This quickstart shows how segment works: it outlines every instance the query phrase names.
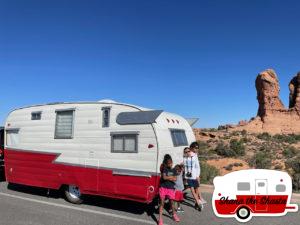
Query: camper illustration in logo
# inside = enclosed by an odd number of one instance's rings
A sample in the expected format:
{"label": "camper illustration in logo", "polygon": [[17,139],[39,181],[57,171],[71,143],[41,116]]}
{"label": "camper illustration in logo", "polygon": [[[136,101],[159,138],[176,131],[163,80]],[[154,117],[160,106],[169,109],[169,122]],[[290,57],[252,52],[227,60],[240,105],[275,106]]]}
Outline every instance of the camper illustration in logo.
{"label": "camper illustration in logo", "polygon": [[213,195],[212,202],[213,209],[216,216],[226,218],[234,217],[240,222],[247,222],[251,220],[252,216],[283,216],[290,212],[298,212],[298,204],[290,204],[292,189],[292,181],[289,175],[285,172],[272,170],[254,169],[247,170],[244,170],[233,172],[221,177],[219,176],[213,180],[215,188]]}

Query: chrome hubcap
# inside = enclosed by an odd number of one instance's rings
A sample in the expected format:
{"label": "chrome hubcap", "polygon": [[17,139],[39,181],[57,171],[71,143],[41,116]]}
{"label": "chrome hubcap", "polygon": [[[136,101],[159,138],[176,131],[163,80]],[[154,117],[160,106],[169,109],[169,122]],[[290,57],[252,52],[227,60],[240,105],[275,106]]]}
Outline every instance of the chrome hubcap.
{"label": "chrome hubcap", "polygon": [[240,215],[243,217],[247,216],[248,212],[246,209],[241,209],[240,211]]}
{"label": "chrome hubcap", "polygon": [[69,187],[69,192],[71,197],[77,199],[79,199],[81,195],[80,190],[78,187],[71,185]]}

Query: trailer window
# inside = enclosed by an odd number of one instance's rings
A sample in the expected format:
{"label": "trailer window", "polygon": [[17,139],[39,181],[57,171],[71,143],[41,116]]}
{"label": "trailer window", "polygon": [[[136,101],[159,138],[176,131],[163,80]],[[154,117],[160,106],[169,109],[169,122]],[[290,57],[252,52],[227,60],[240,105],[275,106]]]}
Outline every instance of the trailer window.
{"label": "trailer window", "polygon": [[69,139],[73,138],[73,124],[74,114],[74,110],[67,110],[65,111],[56,111],[56,119],[55,134],[55,138],[58,139]]}
{"label": "trailer window", "polygon": [[14,147],[18,146],[19,142],[19,129],[13,129],[9,130],[6,130],[6,145],[9,147]]}
{"label": "trailer window", "polygon": [[250,183],[248,182],[240,182],[238,183],[237,184],[237,190],[240,191],[250,191]]}
{"label": "trailer window", "polygon": [[187,146],[188,144],[187,138],[185,132],[185,130],[177,129],[170,129],[170,131],[174,147],[183,146]]}
{"label": "trailer window", "polygon": [[43,113],[39,112],[32,112],[31,115],[31,120],[41,120],[41,114]]}
{"label": "trailer window", "polygon": [[102,127],[109,127],[110,123],[110,107],[103,107],[102,110]]}
{"label": "trailer window", "polygon": [[135,134],[130,133],[126,134],[127,133],[120,134],[116,134],[112,133],[111,136],[111,152],[116,153],[137,153],[138,151],[138,135],[137,133]]}
{"label": "trailer window", "polygon": [[276,185],[276,192],[285,192],[286,190],[286,186],[282,184],[278,184],[280,185]]}

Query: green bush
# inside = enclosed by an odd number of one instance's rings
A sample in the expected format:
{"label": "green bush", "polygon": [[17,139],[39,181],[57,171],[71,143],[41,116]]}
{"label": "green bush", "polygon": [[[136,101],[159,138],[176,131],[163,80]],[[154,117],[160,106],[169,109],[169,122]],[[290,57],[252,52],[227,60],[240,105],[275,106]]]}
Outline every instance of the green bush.
{"label": "green bush", "polygon": [[233,164],[230,164],[224,167],[223,168],[228,171],[232,171],[232,170],[234,166]]}
{"label": "green bush", "polygon": [[278,164],[276,164],[274,168],[276,170],[282,170],[283,169],[282,165]]}
{"label": "green bush", "polygon": [[243,142],[241,141],[236,140],[238,139],[232,139],[230,142],[230,149],[234,151],[236,156],[244,156],[245,154],[245,147]]}
{"label": "green bush", "polygon": [[272,164],[271,155],[269,152],[265,151],[259,151],[251,158],[249,162],[250,166],[255,167],[257,169],[268,169],[270,168]]}
{"label": "green bush", "polygon": [[285,164],[287,169],[288,169],[291,175],[293,184],[293,189],[296,191],[300,191],[300,156],[298,156],[287,160]]}
{"label": "green bush", "polygon": [[268,141],[271,140],[272,137],[269,133],[265,132],[264,133],[258,134],[257,137],[259,139]]}
{"label": "green bush", "polygon": [[241,138],[241,140],[243,143],[247,143],[251,141],[252,140],[246,137],[242,137],[244,138]]}
{"label": "green bush", "polygon": [[236,153],[226,145],[225,146],[224,142],[220,142],[215,149],[215,151],[218,155],[228,157],[235,157],[236,155]]}
{"label": "green bush", "polygon": [[215,167],[208,164],[204,161],[201,161],[200,163],[201,171],[201,175],[200,180],[201,178],[201,183],[210,184],[212,184],[215,177],[219,175],[219,170]]}
{"label": "green bush", "polygon": [[295,147],[291,146],[288,147],[283,150],[283,155],[287,158],[291,158],[297,155],[297,149]]}
{"label": "green bush", "polygon": [[241,134],[244,136],[247,135],[247,131],[246,130],[242,130]]}
{"label": "green bush", "polygon": [[237,163],[237,162],[233,164],[233,166],[238,167],[242,167],[243,165],[243,163]]}
{"label": "green bush", "polygon": [[273,139],[278,142],[283,142],[291,144],[294,144],[300,141],[300,135],[290,134],[286,135],[282,134],[277,134],[273,136]]}

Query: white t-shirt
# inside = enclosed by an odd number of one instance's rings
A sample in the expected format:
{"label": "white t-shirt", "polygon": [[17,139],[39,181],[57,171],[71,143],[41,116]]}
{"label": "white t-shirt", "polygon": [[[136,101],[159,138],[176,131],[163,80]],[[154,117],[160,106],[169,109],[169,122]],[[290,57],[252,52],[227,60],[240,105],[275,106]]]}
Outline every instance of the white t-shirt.
{"label": "white t-shirt", "polygon": [[[199,160],[197,154],[193,153],[192,155],[188,157],[184,157],[184,162],[185,174],[185,178],[188,179],[192,179],[194,180],[198,178],[196,177],[199,177],[201,172]],[[190,172],[192,176],[190,177],[187,176],[187,172],[188,173]]]}

